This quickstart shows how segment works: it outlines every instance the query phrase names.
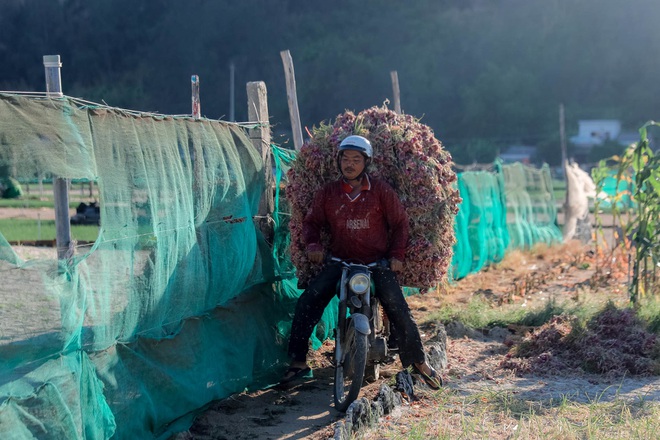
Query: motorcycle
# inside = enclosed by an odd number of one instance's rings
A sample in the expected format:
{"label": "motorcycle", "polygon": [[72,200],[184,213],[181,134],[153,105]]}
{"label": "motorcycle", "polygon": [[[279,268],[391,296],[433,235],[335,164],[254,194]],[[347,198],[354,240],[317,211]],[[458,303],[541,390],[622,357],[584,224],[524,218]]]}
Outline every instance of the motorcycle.
{"label": "motorcycle", "polygon": [[391,359],[388,353],[389,326],[384,320],[380,308],[380,302],[371,279],[371,271],[377,267],[388,268],[388,262],[383,260],[367,265],[351,262],[331,256],[330,261],[342,264],[342,275],[338,287],[339,302],[338,309],[338,322],[335,331],[335,367],[334,398],[335,408],[344,413],[352,402],[356,400],[365,379],[375,381],[379,376],[379,365]]}

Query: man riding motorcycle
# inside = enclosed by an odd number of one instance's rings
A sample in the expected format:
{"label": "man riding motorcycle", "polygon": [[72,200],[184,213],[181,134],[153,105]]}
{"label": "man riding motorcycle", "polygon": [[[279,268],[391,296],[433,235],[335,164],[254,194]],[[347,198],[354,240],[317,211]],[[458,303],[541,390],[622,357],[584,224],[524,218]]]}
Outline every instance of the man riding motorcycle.
{"label": "man riding motorcycle", "polygon": [[[352,135],[342,141],[337,152],[337,164],[342,176],[339,180],[327,184],[316,193],[312,205],[303,222],[303,235],[307,248],[307,256],[312,263],[323,263],[325,255],[321,240],[321,231],[326,230],[330,236],[330,254],[341,259],[359,261],[366,265],[382,259],[388,259],[391,268],[376,268],[372,274],[378,296],[388,318],[394,327],[399,348],[399,357],[404,369],[412,365],[413,374],[418,374],[432,389],[439,389],[442,383],[438,373],[426,362],[420,335],[395,274],[402,270],[409,232],[407,215],[396,193],[385,181],[369,177],[367,170],[373,156],[372,146],[365,137]],[[321,271],[309,284],[298,300],[292,325],[289,347],[290,365],[280,383],[287,383],[301,377],[310,377],[311,370],[306,361],[309,345],[309,339],[324,310],[335,294],[335,287],[341,275],[341,265],[334,263],[324,265]]]}

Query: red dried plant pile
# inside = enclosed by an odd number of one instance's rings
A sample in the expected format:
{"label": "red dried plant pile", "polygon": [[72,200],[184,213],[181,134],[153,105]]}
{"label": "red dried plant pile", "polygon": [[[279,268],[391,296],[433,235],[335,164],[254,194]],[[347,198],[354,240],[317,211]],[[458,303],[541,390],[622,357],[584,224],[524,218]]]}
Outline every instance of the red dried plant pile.
{"label": "red dried plant pile", "polygon": [[304,286],[321,269],[307,260],[302,234],[302,221],[310,206],[315,192],[325,184],[340,177],[336,162],[337,147],[344,138],[352,134],[364,136],[373,144],[374,156],[368,174],[386,180],[397,192],[409,217],[410,234],[404,270],[398,277],[402,285],[423,288],[432,288],[438,285],[446,274],[452,258],[454,241],[454,219],[461,199],[455,184],[456,175],[452,168],[452,159],[430,128],[409,115],[402,115],[383,107],[372,107],[356,114],[350,111],[340,114],[332,125],[323,124],[314,128],[311,138],[305,143],[288,173],[287,196],[291,204],[292,216],[290,221],[291,241],[290,251],[292,261],[296,267],[300,286]]}
{"label": "red dried plant pile", "polygon": [[619,309],[609,304],[605,309],[592,318],[585,326],[580,325],[575,317],[563,315],[554,317],[548,322],[524,338],[520,343],[513,346],[502,363],[503,368],[512,369],[518,373],[553,374],[584,372],[609,375],[615,377],[632,374],[644,376],[660,374],[660,342],[655,334],[647,331],[632,309]]}

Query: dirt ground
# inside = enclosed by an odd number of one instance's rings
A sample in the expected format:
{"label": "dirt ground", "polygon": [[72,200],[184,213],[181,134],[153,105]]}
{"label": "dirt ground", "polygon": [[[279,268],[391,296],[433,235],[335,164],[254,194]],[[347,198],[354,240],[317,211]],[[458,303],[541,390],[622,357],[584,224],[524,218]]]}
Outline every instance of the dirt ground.
{"label": "dirt ground", "polygon": [[[474,296],[480,296],[493,303],[531,309],[553,300],[561,301],[591,295],[607,296],[617,301],[626,301],[625,276],[621,273],[610,275],[604,283],[595,267],[595,251],[575,242],[548,250],[531,253],[514,252],[501,264],[470,276],[440,291],[409,297],[409,302],[425,340],[433,334],[436,323],[427,319],[432,311],[447,303],[465,304]],[[297,439],[324,440],[334,436],[334,424],[345,416],[333,409],[332,396],[333,371],[330,362],[332,343],[328,342],[311,360],[315,378],[300,382],[288,389],[275,389],[235,395],[225,400],[212,403],[206,411],[199,415],[188,432],[178,434],[179,439]],[[652,400],[660,400],[660,378],[624,377],[613,384],[611,379],[595,375],[566,376],[556,377],[519,376],[499,366],[509,348],[503,341],[518,329],[501,329],[489,332],[467,329],[449,324],[446,329],[449,336],[447,351],[448,366],[442,373],[446,387],[466,395],[477,394],[487,390],[494,391],[512,390],[521,399],[528,401],[544,401],[569,395],[575,402],[641,397]],[[421,417],[428,417],[432,412],[428,391],[418,390],[419,401],[406,403],[384,419],[382,423],[407,425]],[[382,379],[364,387],[361,396],[372,399],[383,382],[391,385],[391,378],[401,367],[394,364],[388,366]]]}
{"label": "dirt ground", "polygon": [[[0,219],[30,219],[34,220],[38,219],[45,220],[55,220],[55,210],[52,208],[12,208],[0,207]],[[73,216],[76,212],[75,209],[69,209],[69,217]]]}

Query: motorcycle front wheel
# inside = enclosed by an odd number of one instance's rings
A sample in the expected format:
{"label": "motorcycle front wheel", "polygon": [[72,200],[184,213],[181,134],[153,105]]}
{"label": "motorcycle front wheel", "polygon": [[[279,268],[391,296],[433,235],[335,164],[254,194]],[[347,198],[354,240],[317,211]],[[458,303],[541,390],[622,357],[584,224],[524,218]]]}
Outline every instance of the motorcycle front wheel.
{"label": "motorcycle front wheel", "polygon": [[348,327],[342,344],[344,353],[343,358],[335,367],[334,400],[336,409],[341,412],[345,412],[353,401],[357,399],[361,388],[364,376],[368,349],[368,345],[367,336],[355,330],[353,322],[351,322]]}
{"label": "motorcycle front wheel", "polygon": [[[383,317],[379,299],[377,297],[373,297],[371,301],[371,310],[372,328],[373,332],[368,338],[371,345],[374,341],[374,340],[383,334]],[[379,363],[371,360],[365,368],[365,380],[370,383],[377,381],[380,376],[380,368]]]}

